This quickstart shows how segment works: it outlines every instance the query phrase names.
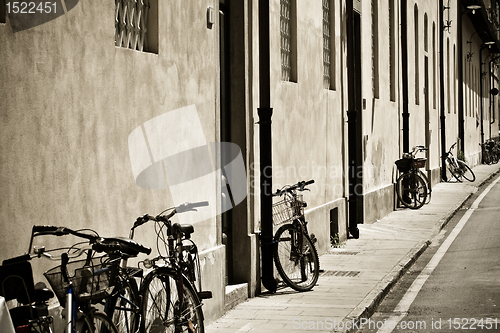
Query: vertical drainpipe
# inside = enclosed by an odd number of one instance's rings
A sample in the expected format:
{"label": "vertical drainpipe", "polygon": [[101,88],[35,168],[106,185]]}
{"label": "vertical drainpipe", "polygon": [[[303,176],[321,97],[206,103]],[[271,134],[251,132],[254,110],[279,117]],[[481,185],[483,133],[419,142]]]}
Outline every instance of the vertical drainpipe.
{"label": "vertical drainpipe", "polygon": [[269,0],[259,0],[259,53],[260,107],[258,108],[259,122],[260,173],[260,192],[261,214],[261,245],[262,267],[262,283],[266,289],[274,293],[277,288],[277,283],[274,278],[272,250],[273,229],[272,220],[272,161],[271,120],[273,111],[270,100],[270,49],[269,26],[270,22],[269,17]]}
{"label": "vertical drainpipe", "polygon": [[458,56],[457,54],[458,62],[458,81],[459,85],[458,92],[458,123],[460,146],[460,150],[465,153],[465,144],[464,140],[465,136],[464,122],[465,122],[464,116],[463,85],[464,85],[463,78],[463,53],[462,46],[463,48],[462,34],[462,6],[460,3],[457,12],[457,27],[458,31],[457,38],[457,42]]}
{"label": "vertical drainpipe", "polygon": [[440,38],[439,41],[439,55],[440,77],[440,109],[441,131],[441,176],[442,180],[447,181],[445,162],[446,158],[446,140],[445,103],[444,78],[444,48],[443,44],[444,40],[443,4],[443,0],[439,0],[439,33]]}
{"label": "vertical drainpipe", "polygon": [[408,51],[407,28],[407,0],[401,0],[401,27],[402,69],[402,88],[403,92],[402,96],[403,102],[403,114],[402,112],[403,122],[402,126],[403,128],[403,152],[409,152],[409,119],[410,115],[409,110],[408,85]]}
{"label": "vertical drainpipe", "polygon": [[[483,92],[483,74],[482,70],[483,67],[482,52],[485,47],[487,47],[488,46],[484,45],[480,47],[479,57],[480,65],[480,73],[479,82],[480,86],[479,90],[480,104],[480,128],[481,142],[481,146],[483,146],[484,142],[484,127],[483,122],[484,118],[483,103],[484,105]],[[482,163],[484,163],[484,156],[482,153]]]}
{"label": "vertical drainpipe", "polygon": [[492,75],[491,67],[492,63],[493,63],[500,58],[500,56],[497,56],[489,61],[489,68],[488,73],[489,71],[490,87],[490,112],[489,110],[490,118],[490,139],[491,137],[491,125],[495,123],[496,119],[495,114],[495,96],[498,94],[492,94],[492,90],[494,87],[494,75]]}
{"label": "vertical drainpipe", "polygon": [[[354,172],[351,168],[356,165],[355,160],[356,149],[357,145],[355,140],[358,140],[357,134],[353,142],[351,134],[355,131],[357,114],[358,110],[356,108],[356,74],[357,76],[356,70],[361,70],[355,68],[356,61],[354,33],[354,15],[353,0],[346,0],[346,16],[347,50],[348,102],[348,108],[347,112],[348,116],[348,130],[349,134],[348,151],[348,169],[350,182],[352,181],[351,177],[351,173]],[[357,221],[353,212],[356,206],[357,198],[354,192],[355,190],[355,182],[349,184],[349,212],[348,216],[349,232],[354,238],[359,238],[359,231],[357,225]]]}

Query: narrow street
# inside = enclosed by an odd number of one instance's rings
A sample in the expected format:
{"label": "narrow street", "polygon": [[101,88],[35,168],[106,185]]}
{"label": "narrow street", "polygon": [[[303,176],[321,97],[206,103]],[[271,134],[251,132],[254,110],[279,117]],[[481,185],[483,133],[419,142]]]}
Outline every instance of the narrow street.
{"label": "narrow street", "polygon": [[456,214],[445,229],[436,237],[428,248],[378,307],[374,315],[369,319],[362,319],[363,327],[358,333],[419,332],[459,332],[473,330],[477,332],[500,332],[500,219],[500,208],[499,204],[500,184],[495,178],[479,189]]}

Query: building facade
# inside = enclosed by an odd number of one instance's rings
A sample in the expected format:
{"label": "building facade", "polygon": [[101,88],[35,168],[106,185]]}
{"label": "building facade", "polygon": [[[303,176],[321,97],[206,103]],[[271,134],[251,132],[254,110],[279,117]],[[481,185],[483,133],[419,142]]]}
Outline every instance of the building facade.
{"label": "building facade", "polygon": [[[394,189],[397,172],[394,161],[416,144],[428,146],[426,169],[434,185],[443,178],[441,154],[455,142],[471,166],[481,163],[481,142],[498,136],[499,104],[491,89],[498,86],[498,1],[328,0],[317,1],[269,0],[270,72],[269,78],[272,114],[272,143],[259,142],[260,85],[265,78],[260,77],[259,8],[267,2],[254,0],[161,1],[157,0],[116,0],[97,4],[89,0],[61,1],[60,14],[35,25],[29,16],[14,13],[9,1],[0,0],[0,95],[1,129],[0,134],[1,196],[0,252],[2,260],[26,252],[31,227],[36,224],[66,225],[71,228],[91,228],[106,236],[126,236],[136,217],[146,213],[155,214],[178,203],[179,198],[212,198],[217,213],[222,211],[228,187],[235,189],[225,166],[234,159],[210,142],[231,142],[238,146],[245,173],[238,176],[245,193],[231,209],[196,220],[194,238],[201,252],[203,288],[214,293],[213,299],[204,301],[205,320],[212,321],[241,299],[260,293],[260,149],[263,144],[271,144],[273,190],[300,180],[315,179],[310,192],[304,192],[310,232],[316,234],[319,253],[329,250],[332,237],[344,240],[357,234],[356,224],[373,222],[397,208]],[[175,182],[184,175],[170,173],[165,159],[158,179],[143,171],[162,161],[162,157],[207,144],[214,186],[192,190],[186,183]],[[156,249],[154,229],[137,232],[137,240]],[[33,265],[39,278],[46,267],[42,262]],[[191,164],[204,164],[200,156],[187,160]],[[157,159],[153,134],[160,140]]]}

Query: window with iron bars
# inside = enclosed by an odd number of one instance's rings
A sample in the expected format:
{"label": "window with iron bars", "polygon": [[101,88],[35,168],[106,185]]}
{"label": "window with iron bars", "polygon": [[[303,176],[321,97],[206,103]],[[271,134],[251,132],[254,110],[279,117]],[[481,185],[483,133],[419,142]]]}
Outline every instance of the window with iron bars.
{"label": "window with iron bars", "polygon": [[296,0],[280,0],[280,25],[281,47],[281,79],[284,81],[296,82],[296,9],[295,11]]}
{"label": "window with iron bars", "polygon": [[336,90],[335,79],[335,50],[334,29],[335,25],[334,16],[334,5],[331,0],[323,0],[323,66],[324,70],[323,77],[323,83],[325,89],[329,89]]}
{"label": "window with iron bars", "polygon": [[127,48],[144,52],[158,53],[158,0],[115,0],[115,45],[119,47]]}

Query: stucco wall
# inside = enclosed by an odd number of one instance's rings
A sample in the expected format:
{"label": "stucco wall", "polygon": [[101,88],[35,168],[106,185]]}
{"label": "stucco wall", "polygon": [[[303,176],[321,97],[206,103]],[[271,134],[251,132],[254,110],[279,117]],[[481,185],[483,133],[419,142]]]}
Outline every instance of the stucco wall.
{"label": "stucco wall", "polygon": [[[35,224],[63,225],[72,228],[91,228],[106,236],[126,236],[136,217],[145,213],[156,214],[173,204],[169,191],[144,189],[135,184],[128,147],[128,137],[132,130],[158,115],[189,105],[196,105],[206,142],[216,141],[218,72],[218,31],[207,26],[207,6],[214,6],[213,2],[159,1],[159,48],[158,55],[114,47],[115,2],[98,2],[82,0],[74,9],[57,19],[39,26],[13,34],[8,23],[0,26],[0,75],[2,79],[0,83],[0,157],[2,190],[0,194],[0,260],[22,254],[27,250],[31,228]],[[196,224],[194,238],[201,251],[209,252],[221,242],[216,222],[215,218]],[[220,278],[205,276],[206,288],[214,290],[215,300],[207,301],[207,305],[224,302]],[[216,251],[211,255],[209,274],[220,274],[225,257]],[[137,239],[150,247],[156,246],[152,225],[149,230],[137,231]],[[45,262],[34,262],[37,280],[43,280],[39,273],[48,268]],[[208,318],[217,316],[217,310],[207,310]],[[176,131],[176,124],[171,124],[171,130]]]}

